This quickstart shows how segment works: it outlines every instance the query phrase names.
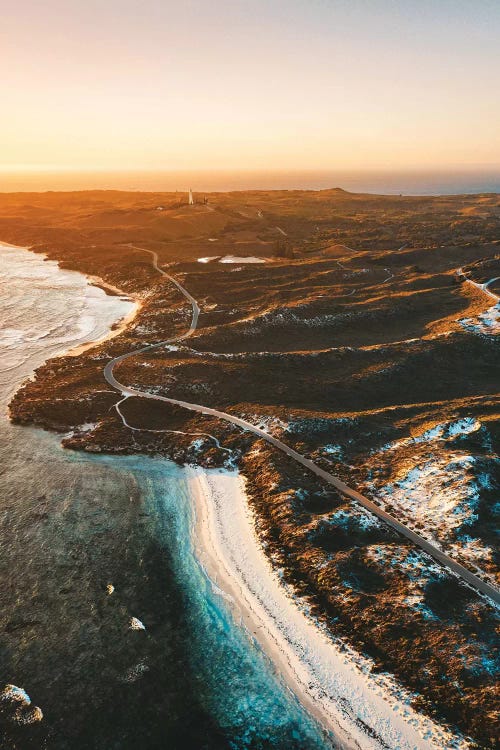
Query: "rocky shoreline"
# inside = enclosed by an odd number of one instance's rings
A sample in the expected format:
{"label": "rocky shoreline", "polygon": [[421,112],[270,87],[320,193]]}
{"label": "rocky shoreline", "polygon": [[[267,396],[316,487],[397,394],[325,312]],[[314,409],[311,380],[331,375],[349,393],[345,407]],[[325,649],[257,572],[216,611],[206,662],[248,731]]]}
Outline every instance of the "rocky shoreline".
{"label": "rocky shoreline", "polygon": [[[481,259],[495,248],[486,244],[437,249],[431,241],[427,249],[382,254],[376,242],[372,252],[346,258],[346,250],[322,257],[275,261],[265,269],[201,267],[191,260],[176,263],[173,272],[198,299],[202,308],[201,329],[188,346],[172,346],[128,361],[118,367],[121,383],[223,409],[260,422],[286,442],[345,479],[370,482],[376,454],[383,446],[466,414],[484,426],[480,445],[474,436],[459,437],[458,448],[489,457],[499,436],[492,366],[499,355],[492,339],[462,331],[458,316],[478,314],[486,306],[479,294],[453,283],[453,268],[464,264],[478,281],[483,281]],[[247,479],[248,499],[256,513],[258,532],[273,564],[326,627],[372,659],[377,670],[393,673],[414,695],[412,705],[472,737],[471,747],[494,748],[495,681],[485,656],[494,647],[495,613],[487,602],[449,576],[389,529],[254,436],[177,408],[130,398],[119,406],[132,429],[125,427],[115,407],[121,397],[105,383],[101,370],[112,357],[184,331],[189,312],[177,291],[158,281],[141,254],[122,244],[118,263],[116,245],[101,246],[101,253],[82,254],[76,238],[68,249],[54,242],[39,247],[71,267],[103,278],[141,299],[139,314],[118,336],[76,356],[49,360],[15,395],[10,405],[11,420],[19,424],[33,424],[62,433],[65,448],[98,453],[144,453],[204,467],[237,467]],[[476,529],[484,543],[489,541],[489,505],[478,506]],[[173,247],[165,244],[164,263],[172,262]],[[203,257],[203,242],[193,240],[193,252]],[[395,269],[395,281],[386,281],[385,265]],[[489,259],[484,272],[492,276],[497,266]],[[497,569],[494,561],[484,562],[493,575]],[[466,362],[468,377],[458,364]],[[155,239],[148,247],[160,248]]]}
{"label": "rocky shoreline", "polygon": [[[113,408],[120,396],[102,383],[102,356],[98,349],[86,358],[58,358],[47,363],[15,395],[10,405],[11,420],[19,424],[32,424],[64,434],[61,441],[65,448],[93,453],[161,455],[180,464],[193,464],[208,468],[237,466],[247,480],[248,499],[257,514],[259,535],[272,561],[317,619],[373,661],[376,670],[393,673],[414,695],[412,706],[479,739],[478,747],[489,747],[490,728],[484,724],[483,714],[490,695],[479,689],[474,680],[464,684],[462,658],[452,654],[465,654],[471,650],[465,632],[480,627],[485,633],[495,626],[487,607],[480,598],[445,576],[422,555],[413,551],[409,544],[340,497],[335,491],[260,440],[211,419],[193,415],[175,407],[152,405],[131,397],[123,406],[127,419],[137,430],[126,429]],[[83,370],[88,392],[77,391],[69,400],[60,372],[67,369],[73,374]],[[456,610],[456,600],[471,607],[462,636],[453,618],[440,619],[448,605]],[[332,530],[321,520],[334,514],[341,520],[344,530],[332,537]],[[403,604],[409,597],[421,597],[424,607],[420,616]],[[366,555],[375,545],[383,549],[386,558],[382,564]],[[420,573],[416,582],[411,566],[397,573],[397,562],[409,560]],[[195,434],[213,435],[230,454],[215,446],[213,439]],[[337,471],[347,479],[348,469],[339,461]],[[123,347],[120,339],[99,346]],[[153,432],[166,426],[174,432],[161,434]],[[56,382],[63,395],[55,397]],[[95,357],[90,371],[86,364]]]}

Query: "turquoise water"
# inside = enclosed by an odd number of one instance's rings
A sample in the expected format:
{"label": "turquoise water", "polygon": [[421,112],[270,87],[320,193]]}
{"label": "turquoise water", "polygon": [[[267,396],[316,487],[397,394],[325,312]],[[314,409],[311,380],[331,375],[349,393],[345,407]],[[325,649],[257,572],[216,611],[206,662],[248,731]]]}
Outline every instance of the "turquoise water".
{"label": "turquoise water", "polygon": [[[276,675],[266,658],[233,618],[223,599],[213,589],[196,559],[191,544],[192,504],[185,470],[162,459],[90,455],[62,450],[59,436],[8,422],[6,407],[14,391],[45,359],[104,332],[130,305],[88,286],[81,275],[59,270],[56,264],[21,249],[0,248],[1,265],[0,324],[0,559],[0,691],[8,682],[23,689],[44,716],[26,724],[16,720],[16,706],[0,702],[0,747],[45,750],[193,750],[326,748],[331,744]],[[145,630],[131,628],[134,617],[143,622]]]}
{"label": "turquoise water", "polygon": [[[283,748],[324,748],[333,746],[319,727],[306,713],[297,700],[275,673],[267,658],[245,630],[235,622],[228,606],[221,595],[216,592],[195,555],[191,541],[193,509],[185,470],[168,461],[143,457],[101,457],[90,460],[133,475],[139,485],[145,509],[150,515],[152,527],[169,555],[176,580],[182,592],[181,598],[185,613],[191,666],[198,686],[198,696],[207,712],[214,718],[234,748],[276,747]],[[82,461],[81,457],[74,455],[72,461]]]}

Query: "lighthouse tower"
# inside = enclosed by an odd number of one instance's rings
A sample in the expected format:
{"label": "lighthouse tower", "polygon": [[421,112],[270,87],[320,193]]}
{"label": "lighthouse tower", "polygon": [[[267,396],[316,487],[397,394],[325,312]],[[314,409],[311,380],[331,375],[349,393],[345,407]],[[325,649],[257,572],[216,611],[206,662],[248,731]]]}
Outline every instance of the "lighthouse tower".
{"label": "lighthouse tower", "polygon": [[188,205],[194,205],[194,202],[193,195],[191,187],[189,190],[188,199]]}

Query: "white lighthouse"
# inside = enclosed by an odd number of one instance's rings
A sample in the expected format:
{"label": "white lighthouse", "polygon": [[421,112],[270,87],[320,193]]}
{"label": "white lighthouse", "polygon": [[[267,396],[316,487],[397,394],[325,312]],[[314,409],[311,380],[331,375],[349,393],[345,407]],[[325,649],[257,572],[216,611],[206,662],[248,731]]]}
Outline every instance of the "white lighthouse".
{"label": "white lighthouse", "polygon": [[194,202],[193,195],[191,187],[189,190],[188,197],[188,205],[194,205]]}

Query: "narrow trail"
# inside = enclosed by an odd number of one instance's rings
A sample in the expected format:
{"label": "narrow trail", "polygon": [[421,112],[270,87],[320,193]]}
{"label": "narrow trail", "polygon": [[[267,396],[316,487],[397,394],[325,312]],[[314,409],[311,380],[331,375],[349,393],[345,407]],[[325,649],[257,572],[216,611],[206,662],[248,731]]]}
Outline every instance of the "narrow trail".
{"label": "narrow trail", "polygon": [[[215,417],[256,435],[269,443],[331,485],[343,495],[358,503],[416,545],[465,582],[500,605],[500,590],[483,580],[442,551],[432,543],[406,526],[371,500],[359,493],[300,453],[255,425],[234,415],[201,405],[150,393],[126,386],[116,379],[113,372],[116,365],[130,358],[165,345],[187,339],[196,331],[200,310],[197,302],[177,280],[159,267],[157,252],[131,245],[135,249],[148,253],[152,256],[152,264],[155,270],[170,281],[190,303],[192,310],[192,317],[190,327],[184,334],[128,352],[110,360],[104,368],[104,376],[107,382],[125,397],[132,396],[172,404],[203,415]],[[464,275],[461,268],[458,273]],[[488,294],[493,295],[487,290],[483,290]]]}
{"label": "narrow trail", "polygon": [[161,429],[143,428],[132,426],[127,420],[120,407],[130,396],[125,396],[111,408],[114,408],[120,417],[124,425],[129,429],[136,432],[144,432],[158,434],[177,434],[198,437],[203,437],[211,439],[215,444],[217,448],[231,455],[232,451],[222,446],[217,438],[209,433],[201,432],[188,432],[180,430],[168,429]]}

